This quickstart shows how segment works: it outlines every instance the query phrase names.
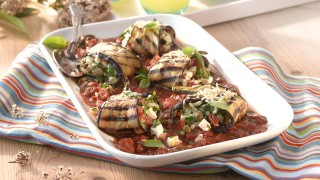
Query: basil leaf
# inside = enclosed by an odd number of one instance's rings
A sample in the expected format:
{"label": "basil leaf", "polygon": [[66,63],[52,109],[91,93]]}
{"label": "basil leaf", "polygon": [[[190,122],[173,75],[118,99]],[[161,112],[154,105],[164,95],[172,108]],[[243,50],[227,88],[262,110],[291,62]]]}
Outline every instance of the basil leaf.
{"label": "basil leaf", "polygon": [[14,16],[18,17],[23,17],[38,13],[41,12],[37,9],[28,7],[24,7],[26,8],[23,8],[22,12],[19,13]]}
{"label": "basil leaf", "polygon": [[157,148],[161,147],[165,147],[163,143],[159,140],[145,140],[144,142],[143,140],[143,145],[147,147],[157,147]]}
{"label": "basil leaf", "polygon": [[135,80],[141,81],[142,79],[146,79],[148,78],[144,75],[140,75],[142,74],[135,76],[134,79]]}
{"label": "basil leaf", "polygon": [[190,46],[187,45],[183,47],[182,46],[182,50],[184,54],[190,57],[193,56],[195,50],[196,49]]}
{"label": "basil leaf", "polygon": [[43,42],[43,44],[49,48],[54,49],[62,49],[66,47],[67,47],[68,42],[67,41],[64,37],[60,36],[53,36],[46,38]]}
{"label": "basil leaf", "polygon": [[2,19],[6,21],[15,27],[22,32],[29,36],[29,35],[22,22],[20,19],[14,16],[6,14],[6,13],[0,10],[0,19]]}
{"label": "basil leaf", "polygon": [[149,79],[142,79],[139,84],[139,87],[142,88],[146,88],[150,86],[150,82]]}
{"label": "basil leaf", "polygon": [[144,75],[145,75],[149,72],[148,71],[147,69],[140,69],[134,72],[137,74]]}
{"label": "basil leaf", "polygon": [[151,22],[147,24],[144,26],[144,28],[149,29],[155,29],[157,25],[157,23],[155,22]]}
{"label": "basil leaf", "polygon": [[225,109],[225,110],[229,109],[229,105],[228,104],[224,102],[214,101],[210,101],[207,103],[211,106],[217,107],[217,108],[221,109]]}
{"label": "basil leaf", "polygon": [[108,64],[107,67],[107,72],[110,76],[115,77],[117,76],[117,73],[114,67],[110,64]]}

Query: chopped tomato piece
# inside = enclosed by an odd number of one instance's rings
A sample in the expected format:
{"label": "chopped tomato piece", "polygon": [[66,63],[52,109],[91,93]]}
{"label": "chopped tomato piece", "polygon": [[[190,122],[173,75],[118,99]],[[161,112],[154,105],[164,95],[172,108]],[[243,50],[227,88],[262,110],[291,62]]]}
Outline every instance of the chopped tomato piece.
{"label": "chopped tomato piece", "polygon": [[169,98],[165,98],[164,102],[163,103],[163,109],[168,109],[175,105],[176,104],[182,101],[184,97],[184,95],[176,95],[175,94],[171,95]]}
{"label": "chopped tomato piece", "polygon": [[135,144],[132,138],[123,138],[119,140],[118,144],[118,148],[123,151],[126,152],[131,153],[135,153]]}

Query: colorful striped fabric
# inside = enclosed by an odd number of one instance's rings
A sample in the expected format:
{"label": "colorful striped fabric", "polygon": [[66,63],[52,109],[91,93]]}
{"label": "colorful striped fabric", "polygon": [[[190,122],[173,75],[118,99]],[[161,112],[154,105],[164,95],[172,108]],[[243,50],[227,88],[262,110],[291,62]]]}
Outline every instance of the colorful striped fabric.
{"label": "colorful striped fabric", "polygon": [[[245,176],[256,179],[296,179],[312,177],[320,177],[320,105],[320,79],[305,77],[291,77],[284,74],[270,53],[260,48],[247,48],[234,53],[243,63],[272,87],[289,102],[294,110],[295,116],[293,121],[289,128],[279,136],[267,142],[253,146],[217,155],[171,165],[149,169],[159,171],[187,173],[215,173],[231,169]],[[105,152],[99,145],[82,120],[48,65],[40,52],[38,45],[32,44],[20,53],[7,73],[0,82],[0,136],[27,142],[48,145],[61,150],[80,155],[101,159],[112,162],[122,163]],[[13,103],[24,110],[23,118],[13,118],[10,113]],[[42,111],[49,121],[43,124],[35,122],[35,116]]]}

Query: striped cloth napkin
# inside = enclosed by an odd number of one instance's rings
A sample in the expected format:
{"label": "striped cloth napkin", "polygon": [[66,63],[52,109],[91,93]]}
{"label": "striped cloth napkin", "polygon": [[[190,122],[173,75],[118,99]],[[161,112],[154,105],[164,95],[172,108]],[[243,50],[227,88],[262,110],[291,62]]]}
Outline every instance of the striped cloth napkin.
{"label": "striped cloth napkin", "polygon": [[[243,63],[266,82],[291,104],[295,114],[293,122],[287,130],[277,137],[269,141],[253,146],[229,152],[181,163],[147,169],[158,171],[185,173],[215,173],[231,169],[247,177],[257,179],[278,179],[283,178],[296,179],[312,177],[320,177],[320,125],[320,79],[305,77],[291,77],[284,74],[270,53],[262,48],[245,48],[234,53]],[[112,162],[124,164],[110,155],[102,149],[82,120],[41,53],[38,44],[32,44],[20,53],[7,73],[0,82],[0,136],[26,142],[48,145],[61,150],[80,155],[101,159]],[[16,116],[23,116],[14,118],[12,114]]]}

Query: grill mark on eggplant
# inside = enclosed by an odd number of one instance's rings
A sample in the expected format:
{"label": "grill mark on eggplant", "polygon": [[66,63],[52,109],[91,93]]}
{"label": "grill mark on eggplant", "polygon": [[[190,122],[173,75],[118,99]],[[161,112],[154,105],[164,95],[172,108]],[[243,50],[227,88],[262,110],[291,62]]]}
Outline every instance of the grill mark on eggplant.
{"label": "grill mark on eggplant", "polygon": [[183,67],[171,66],[169,67],[164,67],[157,69],[153,69],[149,71],[149,73],[150,75],[159,73],[164,74],[168,72],[166,71],[170,72],[168,71],[180,73],[180,71],[183,71],[184,69]]}
{"label": "grill mark on eggplant", "polygon": [[131,110],[129,109],[137,108],[137,105],[132,105],[128,106],[120,107],[122,106],[117,106],[111,107],[113,106],[109,106],[103,107],[109,110],[120,110],[118,111],[127,110]]}
{"label": "grill mark on eggplant", "polygon": [[136,119],[138,119],[138,115],[136,114],[133,115],[124,117],[114,116],[107,116],[103,118],[102,119],[102,120],[113,121],[117,122],[120,121],[124,121],[124,123],[128,123],[128,121],[138,120]]}
{"label": "grill mark on eggplant", "polygon": [[178,60],[167,59],[165,60],[160,61],[156,64],[161,63],[179,63],[184,64],[182,63],[187,63],[191,60],[178,59]]}
{"label": "grill mark on eggplant", "polygon": [[175,76],[177,77],[172,77],[164,78],[160,80],[153,81],[153,83],[158,84],[166,83],[171,82],[179,82],[181,77],[182,76]]}

